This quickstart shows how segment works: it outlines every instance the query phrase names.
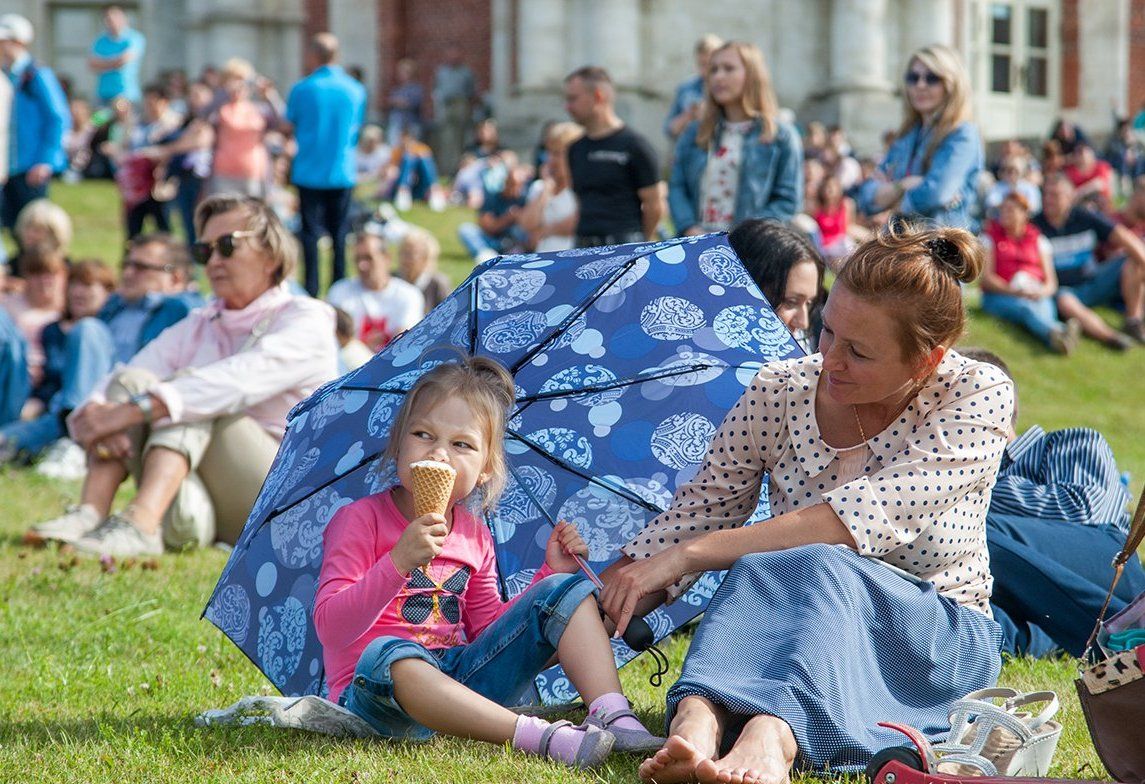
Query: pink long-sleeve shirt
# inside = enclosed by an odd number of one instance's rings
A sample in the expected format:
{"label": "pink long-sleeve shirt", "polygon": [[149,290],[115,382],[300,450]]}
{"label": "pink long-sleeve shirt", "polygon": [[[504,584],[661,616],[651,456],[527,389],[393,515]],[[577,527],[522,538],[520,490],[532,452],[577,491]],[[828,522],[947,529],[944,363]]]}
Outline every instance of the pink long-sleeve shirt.
{"label": "pink long-sleeve shirt", "polygon": [[[168,328],[133,357],[128,365],[152,371],[163,381],[149,391],[163,401],[170,414],[157,425],[196,422],[241,412],[253,418],[278,440],[284,436],[286,417],[292,407],[338,375],[333,311],[324,301],[291,295],[285,283],[272,288],[242,310],[226,310],[217,298]],[[104,402],[108,378],[99,384],[87,402]]]}
{"label": "pink long-sleeve shirt", "polygon": [[[441,552],[426,568],[418,568],[405,575],[399,573],[390,556],[408,523],[388,492],[365,497],[337,511],[324,531],[323,559],[315,601],[314,624],[323,648],[329,700],[336,701],[352,677],[359,658],[369,643],[381,636],[393,636],[417,642],[429,649],[450,648],[470,642],[513,604],[502,602],[498,589],[493,540],[489,530],[459,504],[453,507],[452,526]],[[532,584],[553,573],[546,564],[535,574]]]}

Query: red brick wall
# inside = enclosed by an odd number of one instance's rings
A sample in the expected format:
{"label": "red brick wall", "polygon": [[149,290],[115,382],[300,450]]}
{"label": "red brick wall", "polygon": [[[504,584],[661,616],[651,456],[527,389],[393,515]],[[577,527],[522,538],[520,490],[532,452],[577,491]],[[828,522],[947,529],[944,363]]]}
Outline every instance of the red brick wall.
{"label": "red brick wall", "polygon": [[[303,28],[303,52],[305,58],[305,47],[312,36],[320,32],[329,31],[329,11],[328,0],[305,0],[304,4],[305,22]],[[305,68],[305,62],[302,67]]]}
{"label": "red brick wall", "polygon": [[407,56],[417,62],[419,78],[428,92],[432,88],[433,72],[443,60],[447,46],[454,43],[462,49],[464,60],[474,72],[479,93],[490,89],[491,74],[492,0],[451,0],[447,3],[428,3],[415,0],[377,0],[379,22],[381,29],[378,67],[380,91],[383,96],[394,79],[396,62]]}
{"label": "red brick wall", "polygon": [[1145,0],[1131,0],[1129,39],[1129,82],[1126,108],[1131,117],[1145,106]]}
{"label": "red brick wall", "polygon": [[1079,29],[1078,0],[1062,0],[1061,37],[1061,68],[1061,108],[1076,108],[1079,104]]}

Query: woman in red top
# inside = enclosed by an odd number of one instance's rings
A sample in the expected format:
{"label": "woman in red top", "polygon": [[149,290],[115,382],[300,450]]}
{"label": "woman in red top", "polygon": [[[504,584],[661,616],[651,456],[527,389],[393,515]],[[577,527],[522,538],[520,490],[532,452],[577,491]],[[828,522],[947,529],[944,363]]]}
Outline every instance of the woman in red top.
{"label": "woman in red top", "polygon": [[1078,203],[1087,202],[1093,207],[1108,215],[1112,210],[1112,196],[1113,170],[1109,163],[1097,158],[1093,149],[1088,144],[1079,144],[1070,156],[1071,161],[1063,170],[1076,188],[1076,199]]}
{"label": "woman in red top", "polygon": [[1050,244],[1029,221],[1029,203],[1021,193],[1011,191],[1000,204],[998,221],[988,223],[981,237],[987,256],[980,283],[983,294],[982,305],[984,311],[1000,318],[1022,325],[1058,353],[1068,354],[1076,347],[1080,334],[1080,324],[1074,318],[1065,323],[1059,321],[1055,303],[1055,296],[1058,286]]}

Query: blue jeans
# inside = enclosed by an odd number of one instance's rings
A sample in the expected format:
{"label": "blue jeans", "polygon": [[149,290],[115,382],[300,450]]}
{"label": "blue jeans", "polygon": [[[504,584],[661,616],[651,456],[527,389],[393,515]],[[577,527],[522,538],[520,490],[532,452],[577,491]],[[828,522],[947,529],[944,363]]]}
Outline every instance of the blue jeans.
{"label": "blue jeans", "polygon": [[526,233],[518,226],[514,225],[504,234],[497,236],[487,234],[476,224],[467,222],[458,226],[458,236],[469,253],[475,260],[489,254],[498,255],[509,252],[515,248],[523,245],[527,239]]}
{"label": "blue jeans", "polygon": [[394,192],[401,188],[409,188],[414,199],[424,200],[428,198],[430,187],[437,182],[438,174],[433,157],[404,154],[399,169],[399,174],[394,186]]}
{"label": "blue jeans", "polygon": [[175,199],[176,205],[182,220],[188,244],[193,244],[196,240],[194,225],[194,214],[204,187],[205,178],[200,177],[189,171],[184,171],[179,174],[179,184]]}
{"label": "blue jeans", "polygon": [[84,318],[77,322],[66,335],[66,361],[63,368],[61,388],[51,397],[46,411],[34,420],[11,422],[0,429],[0,437],[10,441],[20,450],[34,457],[56,440],[65,436],[64,417],[84,402],[99,381],[110,373],[115,362],[115,344],[110,331],[104,323],[94,318]]}
{"label": "blue jeans", "polygon": [[[991,514],[987,515],[987,540],[994,583],[992,601],[995,617],[1004,632],[1003,650],[1016,655],[1046,656],[1063,651],[1080,656],[1103,603],[1114,573],[1110,562],[1125,543],[1125,533],[1112,525],[1085,525],[1031,517]],[[1145,573],[1138,558],[1129,559],[1110,606],[1109,615],[1121,610],[1145,589]]]}
{"label": "blue jeans", "polygon": [[353,679],[340,696],[340,704],[365,720],[383,736],[411,740],[428,740],[435,733],[410,717],[396,701],[391,669],[396,661],[412,658],[421,659],[475,692],[502,705],[519,705],[531,689],[535,676],[547,667],[573,613],[594,591],[593,585],[580,574],[559,574],[549,576],[532,587],[508,610],[469,644],[447,649],[430,650],[415,642],[402,638],[387,636],[374,639],[361,654]]}
{"label": "blue jeans", "polygon": [[998,318],[1016,323],[1024,327],[1048,345],[1051,333],[1064,327],[1058,319],[1054,298],[1048,297],[1037,300],[1032,300],[1012,295],[993,293],[984,293],[982,299],[982,307],[984,311]]}
{"label": "blue jeans", "polygon": [[1120,300],[1121,286],[1121,274],[1126,261],[1125,255],[1100,263],[1097,267],[1097,272],[1091,279],[1083,283],[1072,286],[1062,286],[1059,293],[1069,293],[1076,297],[1082,304],[1088,307],[1116,303]]}
{"label": "blue jeans", "polygon": [[27,347],[23,335],[4,309],[0,308],[0,425],[18,420],[23,406],[31,391],[26,357]]}

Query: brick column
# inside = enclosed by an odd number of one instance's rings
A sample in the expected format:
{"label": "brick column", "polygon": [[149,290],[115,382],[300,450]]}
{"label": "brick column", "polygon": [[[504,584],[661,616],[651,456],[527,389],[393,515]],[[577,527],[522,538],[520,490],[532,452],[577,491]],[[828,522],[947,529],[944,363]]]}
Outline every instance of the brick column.
{"label": "brick column", "polygon": [[1061,108],[1066,109],[1077,108],[1079,104],[1079,82],[1080,62],[1078,0],[1062,0],[1061,16]]}
{"label": "brick column", "polygon": [[1145,0],[1131,0],[1129,34],[1129,73],[1126,109],[1131,118],[1145,106]]}

